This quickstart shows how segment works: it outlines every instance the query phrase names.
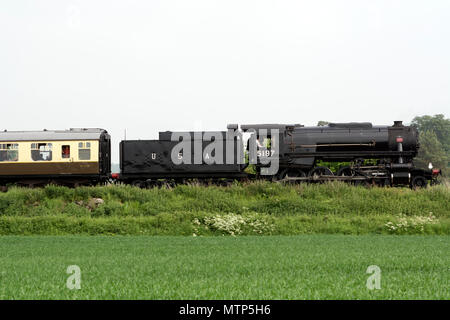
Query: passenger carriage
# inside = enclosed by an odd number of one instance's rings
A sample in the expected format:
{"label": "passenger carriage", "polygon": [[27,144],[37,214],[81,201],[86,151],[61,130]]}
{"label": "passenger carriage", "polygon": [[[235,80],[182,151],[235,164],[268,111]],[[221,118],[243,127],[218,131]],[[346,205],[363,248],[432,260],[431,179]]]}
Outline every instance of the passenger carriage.
{"label": "passenger carriage", "polygon": [[110,164],[110,135],[104,129],[72,129],[56,131],[49,130],[39,131],[6,131],[0,132],[0,184],[15,183],[31,186],[42,184],[54,183],[70,185],[91,184],[105,181],[109,178],[111,169]]}

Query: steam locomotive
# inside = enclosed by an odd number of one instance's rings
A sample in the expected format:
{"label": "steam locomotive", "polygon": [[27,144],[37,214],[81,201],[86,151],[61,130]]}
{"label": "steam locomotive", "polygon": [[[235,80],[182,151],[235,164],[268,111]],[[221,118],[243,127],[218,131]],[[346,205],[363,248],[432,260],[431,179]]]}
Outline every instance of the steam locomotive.
{"label": "steam locomotive", "polygon": [[[227,131],[211,132],[160,132],[158,140],[125,140],[120,142],[120,173],[111,173],[110,151],[111,147],[110,137],[105,129],[73,129],[62,131],[16,132],[0,131],[0,185],[15,183],[29,186],[50,183],[71,185],[92,184],[114,181],[145,187],[169,183],[183,183],[193,179],[218,182],[261,178],[270,180],[295,182],[302,181],[315,182],[329,180],[347,181],[355,184],[406,185],[413,187],[423,187],[434,182],[440,173],[439,169],[418,169],[412,163],[419,149],[418,132],[415,127],[404,126],[400,120],[389,126],[375,126],[370,123],[330,123],[325,126],[306,127],[298,124],[266,124],[244,125],[228,125]],[[327,164],[339,163],[340,167],[334,171]]]}

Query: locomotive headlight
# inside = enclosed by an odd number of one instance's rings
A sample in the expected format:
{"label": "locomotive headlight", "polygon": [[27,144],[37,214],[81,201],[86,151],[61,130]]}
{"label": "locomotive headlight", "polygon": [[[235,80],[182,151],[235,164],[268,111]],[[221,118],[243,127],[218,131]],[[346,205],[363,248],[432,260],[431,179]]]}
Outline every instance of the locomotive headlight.
{"label": "locomotive headlight", "polygon": [[433,169],[433,166],[431,162],[430,161],[428,167],[430,170]]}

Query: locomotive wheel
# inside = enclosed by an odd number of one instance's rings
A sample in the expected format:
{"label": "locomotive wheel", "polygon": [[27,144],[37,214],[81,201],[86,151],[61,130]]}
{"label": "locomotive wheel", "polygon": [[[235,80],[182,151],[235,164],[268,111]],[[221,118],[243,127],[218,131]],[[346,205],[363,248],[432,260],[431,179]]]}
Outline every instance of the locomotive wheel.
{"label": "locomotive wheel", "polygon": [[[278,180],[282,180],[286,178],[293,178],[302,177],[306,177],[306,175],[304,171],[300,169],[295,169],[295,168],[293,169],[287,169],[281,172],[279,176],[278,175]],[[288,181],[291,183],[295,183],[300,181]]]}
{"label": "locomotive wheel", "polygon": [[195,186],[196,187],[201,186],[201,182],[197,179],[191,179],[189,180],[188,180],[186,184],[191,186]]}
{"label": "locomotive wheel", "polygon": [[383,179],[379,180],[378,185],[381,187],[385,187],[390,186],[390,181],[387,177],[386,179]]}
{"label": "locomotive wheel", "polygon": [[140,180],[136,180],[132,182],[132,186],[140,188],[145,188],[145,182]]}
{"label": "locomotive wheel", "polygon": [[[362,175],[357,173],[349,166],[345,166],[341,168],[340,168],[337,173],[336,175],[338,176],[353,177],[357,176],[361,176]],[[355,180],[353,181],[347,181],[350,182],[352,184],[356,186],[369,186],[370,184],[370,182],[366,180]]]}
{"label": "locomotive wheel", "polygon": [[225,187],[230,187],[232,186],[234,181],[231,179],[224,179],[219,181],[219,185]]}
{"label": "locomotive wheel", "polygon": [[175,187],[175,183],[172,181],[165,181],[161,187],[163,189],[173,189],[171,188]]}
{"label": "locomotive wheel", "polygon": [[425,188],[427,185],[427,181],[425,177],[421,176],[416,176],[412,179],[411,183],[411,187],[415,189],[420,188]]}
{"label": "locomotive wheel", "polygon": [[145,180],[145,187],[146,189],[150,189],[156,186],[157,186],[157,182],[150,179],[149,178],[146,182]]}
{"label": "locomotive wheel", "polygon": [[[293,174],[296,174],[296,177],[306,177],[306,174],[303,170],[299,169]],[[289,171],[288,174],[290,174]]]}
{"label": "locomotive wheel", "polygon": [[336,175],[339,176],[354,176],[354,172],[351,168],[350,166],[344,166],[339,169]]}
{"label": "locomotive wheel", "polygon": [[318,177],[327,175],[328,176],[332,176],[334,175],[332,171],[327,167],[320,166],[314,168],[309,172],[309,176],[312,177]]}
{"label": "locomotive wheel", "polygon": [[280,175],[279,176],[280,180],[286,178],[305,177],[306,177],[306,175],[304,171],[300,169],[287,169],[283,171],[282,171]]}
{"label": "locomotive wheel", "polygon": [[171,180],[161,180],[163,179],[156,181],[156,186],[161,189],[173,189],[171,188],[175,187],[175,182]]}

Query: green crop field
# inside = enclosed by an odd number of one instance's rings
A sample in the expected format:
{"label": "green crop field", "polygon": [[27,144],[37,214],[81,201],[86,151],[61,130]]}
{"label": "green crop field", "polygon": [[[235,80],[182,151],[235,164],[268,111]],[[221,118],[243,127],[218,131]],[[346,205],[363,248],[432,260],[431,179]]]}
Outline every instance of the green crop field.
{"label": "green crop field", "polygon": [[[449,299],[449,267],[450,259],[449,236],[398,236],[380,235],[356,236],[334,235],[304,235],[300,236],[187,237],[112,236],[6,236],[0,237],[0,299],[395,299]],[[78,265],[81,271],[81,290],[69,290],[65,284],[70,275],[65,272],[69,265]],[[369,290],[366,286],[367,278],[371,275],[365,272],[370,265],[377,265],[381,270],[381,289]]]}

